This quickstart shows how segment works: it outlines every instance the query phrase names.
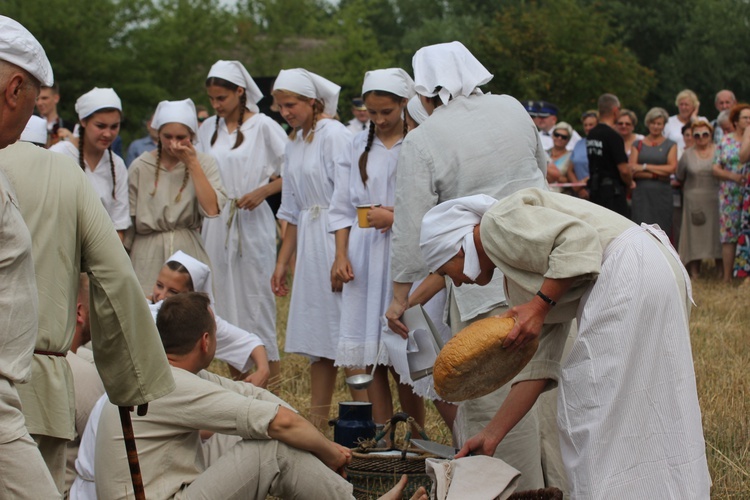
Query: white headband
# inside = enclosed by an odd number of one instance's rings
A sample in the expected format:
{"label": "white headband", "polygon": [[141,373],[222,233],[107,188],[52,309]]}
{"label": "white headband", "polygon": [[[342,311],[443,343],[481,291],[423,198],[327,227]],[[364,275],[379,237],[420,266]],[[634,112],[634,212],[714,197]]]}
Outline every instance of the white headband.
{"label": "white headband", "polygon": [[464,273],[472,280],[479,274],[478,259],[473,241],[473,231],[475,226],[479,224],[483,215],[498,200],[486,195],[474,195],[444,202],[430,209],[423,218],[420,236],[420,247],[429,270],[433,272],[457,255],[462,247],[466,255]]}
{"label": "white headband", "polygon": [[187,269],[190,275],[193,285],[194,291],[205,293],[209,296],[212,305],[214,301],[212,293],[211,271],[209,266],[182,251],[178,251],[168,258],[166,262],[174,261],[179,263]]}
{"label": "white headband", "polygon": [[419,95],[415,95],[408,101],[407,105],[407,109],[410,116],[415,121],[417,125],[421,125],[429,116],[429,115],[422,104],[419,98]]}
{"label": "white headband", "polygon": [[[421,48],[415,54],[412,62],[414,70],[416,86],[416,92],[427,97],[439,96],[443,104],[447,104],[451,97],[468,96],[475,93],[477,87],[485,84],[491,80],[493,76],[469,51],[461,42],[453,42],[434,45]],[[440,91],[436,91],[437,87],[441,87]]]}
{"label": "white headband", "polygon": [[87,118],[97,111],[102,109],[113,108],[119,110],[122,114],[122,106],[120,98],[112,88],[98,88],[96,87],[78,98],[75,104],[75,110],[80,120]]}
{"label": "white headband", "polygon": [[215,77],[223,79],[245,89],[247,98],[246,103],[246,108],[255,113],[259,113],[259,109],[256,103],[263,99],[263,94],[243,64],[238,61],[231,61],[219,60],[210,68],[207,78]]}
{"label": "white headband", "polygon": [[19,140],[36,144],[46,145],[47,139],[47,123],[45,119],[35,115],[32,115],[26,125]]}
{"label": "white headband", "polygon": [[375,90],[386,91],[407,99],[415,95],[414,85],[414,81],[407,72],[400,68],[389,68],[387,69],[380,69],[366,72],[365,75],[362,90],[363,97],[368,92]]}
{"label": "white headband", "polygon": [[54,78],[51,65],[42,46],[37,40],[26,28],[16,21],[6,16],[0,16],[0,59],[17,66],[26,71],[39,81],[42,86],[53,86]]}
{"label": "white headband", "polygon": [[306,97],[316,99],[322,100],[324,104],[324,113],[330,116],[335,116],[338,103],[339,94],[341,87],[330,81],[316,74],[300,68],[281,70],[278,75],[274,84],[273,90],[287,90]]}
{"label": "white headband", "polygon": [[194,134],[197,133],[198,125],[196,110],[193,102],[190,98],[180,101],[161,101],[157,107],[151,122],[151,128],[158,130],[164,125],[168,123],[179,123],[184,125],[190,129]]}

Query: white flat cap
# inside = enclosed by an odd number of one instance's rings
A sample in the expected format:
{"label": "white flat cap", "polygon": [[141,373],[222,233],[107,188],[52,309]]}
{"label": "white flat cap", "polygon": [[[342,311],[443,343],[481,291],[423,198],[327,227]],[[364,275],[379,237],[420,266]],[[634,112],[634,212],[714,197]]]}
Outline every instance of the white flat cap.
{"label": "white flat cap", "polygon": [[20,67],[36,78],[43,86],[52,86],[54,82],[52,67],[42,46],[26,28],[16,21],[6,16],[0,16],[0,59]]}

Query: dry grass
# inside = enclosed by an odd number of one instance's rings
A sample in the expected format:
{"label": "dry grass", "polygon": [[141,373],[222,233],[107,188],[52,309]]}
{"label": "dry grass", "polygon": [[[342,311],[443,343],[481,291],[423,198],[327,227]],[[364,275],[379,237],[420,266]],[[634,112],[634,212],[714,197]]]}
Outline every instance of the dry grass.
{"label": "dry grass", "polygon": [[[709,467],[713,483],[712,498],[741,500],[750,497],[750,362],[750,286],[727,286],[715,279],[693,281],[694,296],[697,307],[692,310],[691,331],[694,361],[703,420]],[[307,361],[299,356],[286,356],[282,355],[282,380],[276,390],[279,395],[299,410],[305,416],[309,415],[309,373]],[[450,444],[450,435],[431,402],[427,404],[426,431],[433,440]],[[279,345],[283,347],[289,299],[278,300],[278,331]],[[335,390],[332,417],[336,414],[336,402],[350,400],[343,374],[339,374]],[[227,370],[216,361],[211,367],[224,375]]]}

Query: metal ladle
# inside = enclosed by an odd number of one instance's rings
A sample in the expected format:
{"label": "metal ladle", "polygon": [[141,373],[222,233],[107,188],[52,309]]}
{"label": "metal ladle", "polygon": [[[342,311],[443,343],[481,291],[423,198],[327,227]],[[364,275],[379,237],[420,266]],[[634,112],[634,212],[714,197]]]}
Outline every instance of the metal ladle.
{"label": "metal ladle", "polygon": [[345,380],[349,387],[355,390],[362,390],[367,388],[372,382],[374,378],[373,375],[375,368],[384,348],[384,344],[385,343],[381,342],[379,348],[375,361],[374,365],[369,374],[359,374],[348,377]]}

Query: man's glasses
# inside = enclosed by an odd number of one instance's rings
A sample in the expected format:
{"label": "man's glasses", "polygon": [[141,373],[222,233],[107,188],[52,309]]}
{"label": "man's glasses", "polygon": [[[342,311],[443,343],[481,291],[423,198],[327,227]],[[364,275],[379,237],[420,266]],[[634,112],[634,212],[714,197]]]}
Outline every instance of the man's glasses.
{"label": "man's glasses", "polygon": [[633,126],[632,123],[628,122],[616,122],[616,125],[619,126],[631,127]]}

